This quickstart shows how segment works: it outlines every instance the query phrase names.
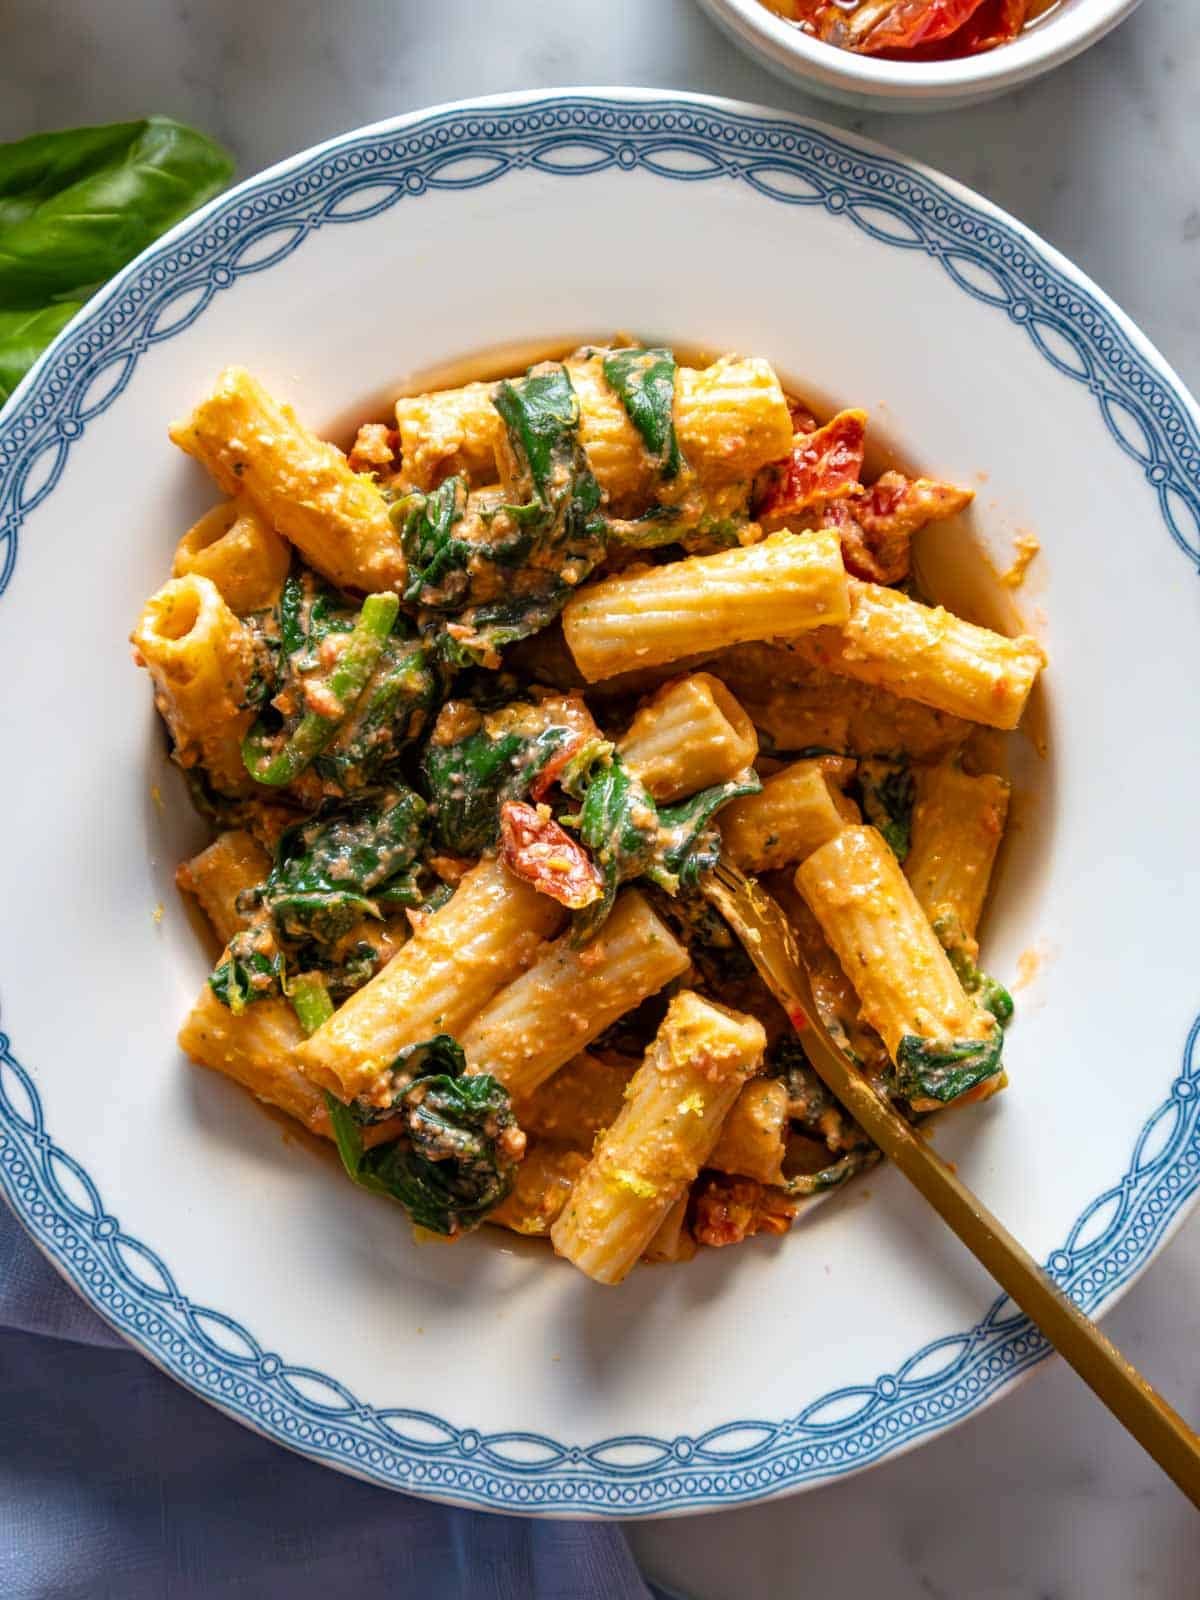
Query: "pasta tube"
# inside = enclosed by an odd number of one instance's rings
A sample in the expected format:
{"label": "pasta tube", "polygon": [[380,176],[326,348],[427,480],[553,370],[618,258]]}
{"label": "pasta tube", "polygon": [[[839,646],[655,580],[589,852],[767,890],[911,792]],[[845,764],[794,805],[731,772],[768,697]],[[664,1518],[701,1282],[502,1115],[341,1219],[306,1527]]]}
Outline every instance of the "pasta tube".
{"label": "pasta tube", "polygon": [[747,871],[762,872],[803,860],[848,824],[859,821],[858,807],[842,793],[834,775],[844,780],[853,768],[851,762],[821,756],[796,762],[767,778],[758,794],[739,798],[724,808],[718,820],[724,849],[738,866]]}
{"label": "pasta tube", "polygon": [[563,632],[578,668],[590,682],[632,669],[659,665],[748,640],[793,635],[846,620],[849,602],[838,534],[825,530],[801,535],[781,532],[759,543],[707,556],[696,556],[656,567],[634,569],[589,585],[571,598],[563,612]]}
{"label": "pasta tube", "polygon": [[401,448],[401,488],[429,491],[450,475],[466,476],[474,486],[489,486],[498,480],[497,460],[504,426],[493,403],[496,384],[475,382],[456,389],[446,389],[397,400],[395,413]]}
{"label": "pasta tube", "polygon": [[531,964],[541,942],[559,930],[564,914],[560,905],[512,876],[498,860],[485,860],[465,875],[452,898],[424,922],[408,943],[297,1050],[300,1067],[316,1083],[347,1101],[358,1099],[380,1107],[391,1100],[389,1068],[400,1048],[446,1032],[467,1043],[463,1028],[503,985]]}
{"label": "pasta tube", "polygon": [[[726,356],[704,370],[681,368],[676,373],[673,419],[681,453],[692,472],[703,482],[717,484],[752,478],[766,464],[791,456],[792,421],[779,380],[767,361]],[[474,384],[402,399],[395,406],[402,447],[402,485],[429,491],[451,473],[463,473],[478,487],[498,481],[504,428],[492,402],[496,384]],[[565,362],[581,404],[580,438],[597,481],[615,506],[647,496],[653,485],[653,467],[620,401],[603,378],[602,355],[582,352]]]}
{"label": "pasta tube", "polygon": [[[192,1061],[224,1075],[245,1088],[260,1101],[290,1115],[313,1135],[332,1140],[333,1133],[322,1091],[301,1072],[293,1053],[305,1036],[291,1003],[279,998],[260,999],[236,1015],[220,1002],[206,984],[178,1034],[179,1046]],[[395,1139],[401,1131],[398,1118],[384,1120],[362,1130],[363,1144],[368,1147]]]}
{"label": "pasta tube", "polygon": [[752,1078],[743,1086],[721,1127],[717,1142],[705,1164],[715,1170],[748,1177],[770,1186],[784,1183],[783,1166],[789,1130],[789,1103],[787,1090],[781,1078]]}
{"label": "pasta tube", "polygon": [[769,362],[759,358],[725,356],[703,370],[680,368],[676,378],[675,422],[682,455],[701,480],[711,483],[747,479],[769,464],[791,456],[793,423],[779,380]]}
{"label": "pasta tube", "polygon": [[639,777],[652,797],[660,803],[672,802],[735,777],[753,764],[758,754],[758,739],[752,722],[718,677],[703,671],[664,686],[637,713],[617,747],[627,767]]}
{"label": "pasta tube", "polygon": [[996,775],[970,776],[955,765],[945,764],[920,772],[917,781],[917,799],[913,812],[911,843],[904,867],[917,899],[945,946],[963,950],[972,962],[978,957],[977,931],[996,854],[1003,835],[1009,799],[1009,784]]}
{"label": "pasta tube", "polygon": [[231,830],[221,833],[211,845],[180,867],[176,875],[177,886],[196,897],[222,944],[227,944],[233,935],[249,925],[249,916],[238,909],[238,898],[241,893],[263,883],[270,871],[271,861],[267,853],[250,834],[242,830]]}
{"label": "pasta tube", "polygon": [[1040,646],[1029,636],[1010,638],[962,620],[942,608],[929,608],[890,588],[849,579],[849,616],[836,627],[818,630],[795,646],[807,659],[830,670],[883,688],[968,720],[1005,730],[1017,727],[1031,689],[1046,660]]}
{"label": "pasta tube", "polygon": [[520,1125],[527,1133],[568,1142],[590,1150],[596,1136],[611,1124],[619,1113],[636,1064],[615,1065],[584,1052],[570,1061],[514,1108]]}
{"label": "pasta tube", "polygon": [[290,547],[266,522],[249,500],[244,497],[216,507],[190,528],[177,546],[172,570],[175,578],[197,573],[213,581],[230,609],[240,617],[268,608],[275,603],[288,572],[291,556]]}
{"label": "pasta tube", "polygon": [[758,1068],[766,1042],[761,1023],[684,991],[674,997],[658,1034],[632,1082],[620,1117],[604,1134],[550,1234],[555,1249],[597,1282],[612,1284],[622,1281],[709,1157],[724,1120],[746,1078]]}
{"label": "pasta tube", "polygon": [[513,1189],[487,1216],[485,1220],[527,1236],[546,1236],[566,1203],[572,1186],[587,1163],[587,1155],[569,1145],[536,1138],[531,1140],[523,1159],[518,1166]]}
{"label": "pasta tube", "polygon": [[709,664],[743,706],[757,728],[776,751],[800,751],[817,748],[867,756],[904,750],[915,760],[939,760],[962,744],[970,732],[970,723],[889,691],[828,672],[799,655],[800,641],[738,645]]}
{"label": "pasta tube", "polygon": [[252,787],[242,759],[241,743],[254,714],[244,706],[255,663],[253,641],[209,578],[195,575],[171,580],[147,602],[131,637],[139,664],[146,666],[154,685],[155,704],[171,731],[176,761],[184,767],[202,763],[215,789],[228,794],[245,793]]}
{"label": "pasta tube", "polygon": [[529,1098],[541,1084],[619,1018],[689,967],[689,955],[636,889],[622,892],[600,934],[580,950],[573,946],[567,934],[544,952],[530,969],[503,988],[476,1015],[460,1039],[471,1071],[490,1073],[506,1085],[514,1099]]}
{"label": "pasta tube", "polygon": [[875,828],[849,826],[811,855],[796,871],[795,882],[859,997],[863,1019],[879,1033],[897,1070],[897,1084],[916,1109],[933,1109],[1000,1072],[1001,1037],[997,1022],[967,996],[890,848]]}
{"label": "pasta tube", "polygon": [[652,1263],[665,1264],[690,1260],[696,1254],[696,1244],[686,1224],[689,1199],[689,1191],[685,1190],[671,1207],[643,1252],[643,1260]]}
{"label": "pasta tube", "polygon": [[313,1133],[332,1137],[322,1091],[302,1073],[292,1053],[305,1037],[290,1002],[279,998],[260,999],[236,1016],[220,1002],[206,983],[177,1037],[181,1048],[194,1062],[219,1072],[245,1087],[258,1099],[288,1113]]}
{"label": "pasta tube", "polygon": [[205,466],[225,494],[247,494],[278,533],[299,549],[305,560],[338,587],[369,593],[404,588],[406,570],[398,536],[391,523],[383,496],[372,479],[353,473],[342,451],[315,436],[243,369],[225,369],[212,392],[187,419],[171,426],[171,440]]}

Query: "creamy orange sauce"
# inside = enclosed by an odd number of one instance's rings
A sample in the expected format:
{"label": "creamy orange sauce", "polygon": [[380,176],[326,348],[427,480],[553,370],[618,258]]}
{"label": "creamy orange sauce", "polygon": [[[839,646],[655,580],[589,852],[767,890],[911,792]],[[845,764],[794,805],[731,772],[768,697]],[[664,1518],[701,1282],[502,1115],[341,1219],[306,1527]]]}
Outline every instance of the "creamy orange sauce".
{"label": "creamy orange sauce", "polygon": [[1013,590],[1023,584],[1028,567],[1041,550],[1040,541],[1031,533],[1026,531],[1017,534],[1013,542],[1014,558],[1010,566],[1003,572],[999,574],[999,581]]}

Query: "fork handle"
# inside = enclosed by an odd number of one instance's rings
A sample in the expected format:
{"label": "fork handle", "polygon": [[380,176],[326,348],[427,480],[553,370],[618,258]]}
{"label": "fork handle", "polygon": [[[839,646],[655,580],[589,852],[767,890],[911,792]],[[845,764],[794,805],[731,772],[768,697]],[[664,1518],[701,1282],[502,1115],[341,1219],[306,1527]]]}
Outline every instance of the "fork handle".
{"label": "fork handle", "polygon": [[1044,1270],[925,1140],[887,1106],[860,1080],[863,1093],[852,1096],[857,1103],[849,1107],[866,1132],[932,1205],[960,1239],[1084,1381],[1194,1504],[1200,1508],[1200,1437],[1082,1310],[1051,1280]]}

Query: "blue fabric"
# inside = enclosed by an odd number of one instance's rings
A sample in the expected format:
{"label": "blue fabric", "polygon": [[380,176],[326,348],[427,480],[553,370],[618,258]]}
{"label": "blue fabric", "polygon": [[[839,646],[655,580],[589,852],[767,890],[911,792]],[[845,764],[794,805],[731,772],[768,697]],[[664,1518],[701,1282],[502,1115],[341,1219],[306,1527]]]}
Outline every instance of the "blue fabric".
{"label": "blue fabric", "polygon": [[434,1506],[364,1484],[302,1459],[238,1426],[176,1385],[123,1343],[67,1288],[0,1202],[0,1595],[5,1600],[273,1600],[327,1600],[367,1594],[421,1600],[668,1600],[639,1576],[620,1529],[611,1525],[521,1520]]}

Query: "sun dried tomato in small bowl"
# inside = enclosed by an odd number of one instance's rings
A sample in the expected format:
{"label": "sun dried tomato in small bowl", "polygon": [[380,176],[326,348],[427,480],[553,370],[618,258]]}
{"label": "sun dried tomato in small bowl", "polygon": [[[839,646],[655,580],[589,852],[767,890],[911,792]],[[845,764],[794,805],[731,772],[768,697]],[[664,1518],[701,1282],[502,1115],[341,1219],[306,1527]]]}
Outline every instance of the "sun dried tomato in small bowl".
{"label": "sun dried tomato in small bowl", "polygon": [[779,74],[846,104],[903,110],[948,109],[995,95],[1040,75],[1094,43],[1134,9],[1139,0],[699,0],[732,37]]}

